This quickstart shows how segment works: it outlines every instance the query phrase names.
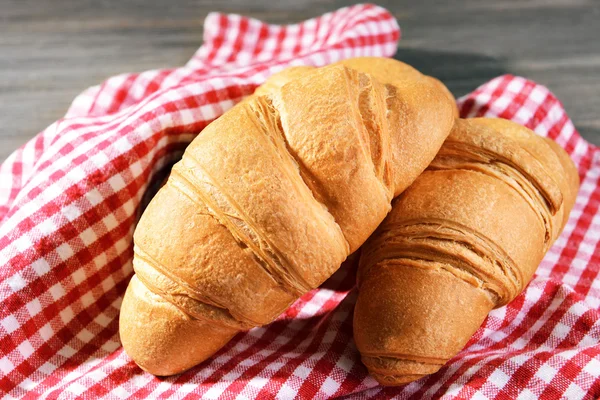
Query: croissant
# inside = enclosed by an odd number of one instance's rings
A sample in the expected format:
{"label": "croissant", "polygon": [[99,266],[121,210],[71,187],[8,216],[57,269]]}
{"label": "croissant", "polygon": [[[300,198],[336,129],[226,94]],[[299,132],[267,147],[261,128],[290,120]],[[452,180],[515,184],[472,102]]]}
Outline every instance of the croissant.
{"label": "croissant", "polygon": [[145,210],[134,233],[134,274],[121,304],[120,337],[126,353],[143,369],[156,375],[172,375],[183,371],[210,357],[239,332],[271,322],[304,293],[318,286],[337,270],[346,257],[362,245],[391,209],[391,200],[413,182],[434,157],[452,127],[456,111],[452,97],[440,83],[399,62],[390,59],[360,58],[321,68],[296,68],[277,75],[251,96],[207,126],[186,150],[182,159],[173,168],[169,178]]}
{"label": "croissant", "polygon": [[493,308],[503,306],[515,298],[529,282],[544,255],[563,228],[574,203],[579,183],[577,170],[565,151],[553,141],[538,136],[528,129],[506,120],[478,118],[457,121],[448,138],[429,167],[393,204],[393,209],[362,249],[358,275],[359,292],[354,317],[354,337],[364,363],[372,375],[383,385],[400,385],[436,372],[462,349]]}

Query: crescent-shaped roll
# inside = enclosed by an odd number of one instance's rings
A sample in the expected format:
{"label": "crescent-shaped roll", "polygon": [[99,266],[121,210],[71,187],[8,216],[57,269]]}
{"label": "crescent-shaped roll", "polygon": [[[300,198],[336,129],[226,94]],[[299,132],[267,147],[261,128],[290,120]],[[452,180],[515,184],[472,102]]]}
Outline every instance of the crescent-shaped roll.
{"label": "crescent-shaped roll", "polygon": [[354,337],[364,363],[375,378],[384,385],[401,385],[435,372],[462,349],[492,309],[506,304],[515,298],[529,282],[546,252],[563,229],[575,200],[579,182],[576,168],[565,151],[551,140],[540,137],[528,129],[507,120],[484,118],[458,120],[430,167],[393,203],[393,209],[378,229],[362,248],[358,277],[359,291],[354,317]]}
{"label": "crescent-shaped roll", "polygon": [[271,322],[300,296],[318,286],[337,270],[346,257],[363,244],[390,211],[392,198],[410,185],[434,157],[453,125],[457,109],[444,86],[395,60],[371,58],[353,60],[321,68],[296,68],[276,75],[251,96],[210,124],[187,148],[181,161],[174,166],[169,178],[145,210],[134,233],[134,276],[125,294],[120,313],[120,335],[126,353],[142,368],[156,375],[178,374],[210,357],[238,332]]}

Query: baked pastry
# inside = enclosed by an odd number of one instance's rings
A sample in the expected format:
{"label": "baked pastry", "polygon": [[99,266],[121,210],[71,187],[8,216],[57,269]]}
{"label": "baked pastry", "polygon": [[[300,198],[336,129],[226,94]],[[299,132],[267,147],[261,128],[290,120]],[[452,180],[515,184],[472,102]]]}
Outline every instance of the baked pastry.
{"label": "baked pastry", "polygon": [[363,58],[315,69],[293,70],[276,75],[255,95],[242,102],[209,125],[187,148],[182,159],[175,165],[168,180],[146,208],[134,233],[134,274],[121,305],[120,334],[125,351],[140,367],[156,375],[178,374],[211,356],[237,333],[272,321],[300,296],[321,284],[367,239],[391,209],[391,199],[403,191],[429,164],[451,129],[456,113],[454,102],[443,85],[392,59]]}
{"label": "baked pastry", "polygon": [[500,119],[459,119],[431,165],[393,204],[393,209],[362,249],[358,275],[359,292],[354,317],[354,337],[364,363],[375,378],[383,385],[401,385],[435,372],[462,349],[493,308],[503,306],[515,298],[527,285],[546,252],[563,229],[575,200],[579,182],[576,168],[565,151],[558,145],[513,122]]}

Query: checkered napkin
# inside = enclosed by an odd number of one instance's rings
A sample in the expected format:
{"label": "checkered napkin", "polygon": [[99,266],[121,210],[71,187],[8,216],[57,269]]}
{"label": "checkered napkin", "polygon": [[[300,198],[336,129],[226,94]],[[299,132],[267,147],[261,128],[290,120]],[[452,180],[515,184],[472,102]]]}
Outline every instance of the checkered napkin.
{"label": "checkered napkin", "polygon": [[210,14],[205,21],[204,44],[185,67],[116,76],[78,96],[66,115],[10,156],[0,167],[0,393],[6,398],[127,398],[324,398],[332,396],[360,398],[499,398],[591,398],[600,395],[600,279],[600,212],[600,150],[582,140],[557,99],[545,88],[523,78],[506,75],[493,80],[459,101],[463,116],[487,115],[512,119],[556,140],[568,150],[578,167],[583,182],[573,212],[563,234],[549,252],[527,290],[506,307],[494,310],[463,351],[436,374],[400,388],[382,388],[366,374],[352,339],[352,312],[356,294],[354,265],[348,261],[328,282],[302,297],[274,323],[238,335],[211,359],[177,377],[157,378],[140,370],[123,352],[118,338],[118,313],[122,296],[132,272],[132,234],[144,195],[163,169],[181,156],[183,149],[208,123],[256,88],[268,75],[290,65],[323,65],[347,57],[365,55],[392,56],[400,33],[396,21],[385,9],[370,5],[357,5],[296,25],[280,27],[233,15]]}

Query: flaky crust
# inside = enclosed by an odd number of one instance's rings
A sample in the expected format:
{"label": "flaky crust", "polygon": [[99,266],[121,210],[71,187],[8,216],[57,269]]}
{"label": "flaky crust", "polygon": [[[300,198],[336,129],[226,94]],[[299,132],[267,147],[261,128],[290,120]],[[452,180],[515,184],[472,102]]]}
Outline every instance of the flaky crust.
{"label": "flaky crust", "polygon": [[359,270],[359,294],[354,316],[354,336],[363,361],[375,378],[384,385],[401,385],[435,372],[462,349],[492,308],[506,304],[516,297],[527,285],[548,248],[561,232],[575,200],[579,182],[575,167],[564,150],[553,142],[538,136],[526,128],[506,120],[479,118],[457,121],[450,135],[429,167],[393,204],[393,210],[363,247]]}
{"label": "flaky crust", "polygon": [[[451,129],[455,107],[452,100],[437,84],[413,70],[414,79],[400,79],[398,83],[378,80],[371,69],[363,73],[360,60],[350,67],[342,64],[319,68],[297,68],[277,74],[253,95],[209,125],[188,147],[181,161],[176,164],[166,184],[149,204],[135,232],[134,267],[136,274],[124,298],[120,319],[120,336],[126,352],[145,370],[158,375],[175,374],[194,366],[214,353],[237,332],[271,322],[301,295],[318,286],[338,269],[343,260],[365,241],[391,209],[391,200],[417,177],[431,161]],[[381,68],[399,68],[399,61],[378,59]]]}

